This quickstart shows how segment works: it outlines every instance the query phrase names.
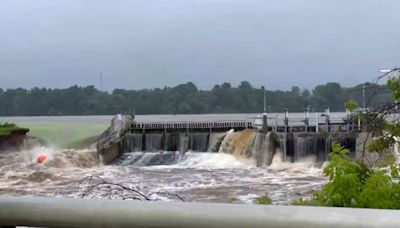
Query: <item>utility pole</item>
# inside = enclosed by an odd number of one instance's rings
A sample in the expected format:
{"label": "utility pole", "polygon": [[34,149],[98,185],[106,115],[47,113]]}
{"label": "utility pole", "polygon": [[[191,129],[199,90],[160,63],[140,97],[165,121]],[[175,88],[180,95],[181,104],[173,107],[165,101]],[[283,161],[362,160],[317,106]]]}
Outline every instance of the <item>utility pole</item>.
{"label": "utility pole", "polygon": [[365,104],[366,106],[365,102],[366,104],[365,99],[365,92],[366,86],[364,82],[363,87],[362,95],[363,97],[363,104],[362,108],[363,106],[363,111],[367,110],[366,109]]}
{"label": "utility pole", "polygon": [[268,112],[267,111],[266,104],[266,90],[264,86],[264,113]]}

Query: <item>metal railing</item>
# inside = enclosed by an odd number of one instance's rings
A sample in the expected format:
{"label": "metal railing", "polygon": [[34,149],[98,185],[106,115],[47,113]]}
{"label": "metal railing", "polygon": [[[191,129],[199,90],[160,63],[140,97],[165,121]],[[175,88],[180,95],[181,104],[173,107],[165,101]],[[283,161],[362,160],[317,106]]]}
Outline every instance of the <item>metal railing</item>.
{"label": "metal railing", "polygon": [[218,122],[150,122],[142,123],[138,122],[133,125],[133,129],[166,129],[164,128],[173,129],[184,129],[188,128],[192,129],[196,129],[223,128],[252,128],[252,123],[247,121],[220,121]]}
{"label": "metal railing", "polygon": [[107,200],[82,199],[13,197],[0,197],[0,226],[20,226],[61,227],[300,227],[400,227],[400,210],[353,209],[345,208],[305,207],[297,206],[272,206],[229,204],[177,203]]}

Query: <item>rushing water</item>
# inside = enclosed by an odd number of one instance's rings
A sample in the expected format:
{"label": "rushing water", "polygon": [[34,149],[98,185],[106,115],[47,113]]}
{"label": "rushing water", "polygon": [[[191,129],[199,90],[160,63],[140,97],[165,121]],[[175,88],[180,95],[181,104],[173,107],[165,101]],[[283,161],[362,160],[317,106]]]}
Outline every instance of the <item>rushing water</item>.
{"label": "rushing water", "polygon": [[[210,136],[208,146],[195,146],[204,144],[201,136],[197,136],[192,139],[188,139],[189,146],[199,151],[204,150],[213,151],[213,153],[201,152],[159,152],[155,149],[146,153],[140,152],[141,145],[128,145],[129,150],[115,164],[106,166],[100,165],[95,149],[77,150],[65,150],[37,146],[32,149],[15,152],[0,152],[0,195],[17,195],[81,197],[90,186],[97,182],[81,182],[86,177],[94,176],[94,179],[122,185],[137,190],[153,199],[169,201],[179,201],[178,195],[186,201],[197,202],[226,202],[253,203],[256,197],[268,193],[275,204],[287,204],[294,199],[310,196],[312,192],[319,189],[326,181],[313,157],[304,157],[293,163],[283,161],[281,153],[275,153],[270,166],[264,165],[270,162],[269,158],[262,158],[269,161],[261,165],[256,163],[258,154],[254,151],[254,158],[239,153],[237,144],[231,152],[224,151],[232,147],[232,137],[239,142],[243,140],[253,140],[264,149],[258,136],[248,134],[242,135],[240,139],[233,135],[221,144],[221,133]],[[110,198],[125,198],[115,193],[111,197],[108,193],[111,187],[101,186],[96,190],[89,193],[85,197]],[[147,141],[149,148],[160,148],[156,143],[161,140],[154,139]],[[36,160],[38,156],[45,154],[48,158],[44,163],[38,164]],[[93,124],[105,121],[106,117],[99,117],[96,122],[96,117],[92,118]],[[75,121],[73,117],[65,117],[64,123],[68,124]],[[23,117],[22,122],[37,121],[37,117],[31,119]],[[51,118],[40,117],[40,121],[55,121]],[[172,142],[178,138],[171,136],[168,140]],[[177,146],[168,150],[180,150]],[[167,192],[172,194],[162,194]]]}
{"label": "rushing water", "polygon": [[[153,192],[166,191],[181,196],[185,201],[206,202],[229,202],[235,199],[239,202],[252,203],[257,196],[268,193],[276,204],[285,204],[296,198],[310,195],[312,191],[318,189],[325,181],[319,168],[315,168],[313,160],[306,160],[295,163],[286,163],[279,160],[280,155],[276,155],[271,166],[257,168],[252,160],[239,160],[230,154],[218,153],[196,153],[190,152],[183,154],[176,152],[166,152],[174,155],[169,164],[163,161],[163,165],[146,166],[149,160],[160,153],[143,153],[139,152],[127,153],[116,165],[106,166],[100,166],[93,150],[67,150],[59,151],[41,147],[37,147],[33,149],[17,152],[2,153],[0,159],[0,195],[64,196],[71,197],[80,197],[85,190],[87,186],[79,186],[80,181],[85,177],[93,175],[103,178],[107,181],[124,185],[135,189],[145,194],[149,194]],[[37,164],[36,159],[39,154],[46,154],[49,158],[44,164]],[[167,195],[156,195],[156,199],[169,200],[179,200],[175,197]],[[91,197],[101,197],[101,190],[92,193]]]}

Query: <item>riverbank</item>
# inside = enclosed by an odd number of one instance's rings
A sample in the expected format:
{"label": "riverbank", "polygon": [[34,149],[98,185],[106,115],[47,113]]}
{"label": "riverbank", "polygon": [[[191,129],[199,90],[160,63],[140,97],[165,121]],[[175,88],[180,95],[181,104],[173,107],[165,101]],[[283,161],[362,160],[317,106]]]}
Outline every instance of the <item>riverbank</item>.
{"label": "riverbank", "polygon": [[0,124],[0,151],[11,149],[18,149],[22,147],[29,131],[29,129],[27,128],[22,128],[12,123],[3,123],[5,124]]}

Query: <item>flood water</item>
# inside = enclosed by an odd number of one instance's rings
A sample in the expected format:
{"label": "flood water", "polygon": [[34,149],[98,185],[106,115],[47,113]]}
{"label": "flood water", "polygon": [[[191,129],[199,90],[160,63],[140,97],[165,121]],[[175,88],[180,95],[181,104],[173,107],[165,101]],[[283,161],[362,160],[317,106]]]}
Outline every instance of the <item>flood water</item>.
{"label": "flood water", "polygon": [[[125,153],[123,157],[113,165],[104,166],[99,164],[95,149],[75,150],[68,150],[37,146],[32,149],[15,152],[0,152],[0,194],[4,195],[62,197],[87,197],[116,199],[121,198],[136,198],[138,194],[127,191],[121,192],[118,186],[112,186],[100,185],[87,193],[88,188],[103,181],[119,185],[133,189],[155,200],[171,201],[210,202],[221,202],[254,203],[257,197],[266,193],[272,198],[274,204],[287,204],[296,199],[309,196],[326,182],[326,178],[322,174],[322,169],[316,165],[312,157],[293,163],[282,161],[281,153],[275,154],[271,166],[263,167],[257,167],[252,159],[239,158],[225,153],[190,152],[184,153],[174,152],[175,159],[171,162],[166,162],[155,165],[146,165],[145,159],[152,159],[156,154],[167,152],[146,153],[135,151]],[[40,121],[48,121],[61,120],[68,123],[91,119],[95,123],[108,122],[111,117],[39,117]],[[7,120],[17,122],[38,121],[36,117],[21,117],[21,119],[9,118]],[[38,155],[45,155],[49,158],[42,164],[37,163]],[[93,177],[82,181],[86,177]]]}

